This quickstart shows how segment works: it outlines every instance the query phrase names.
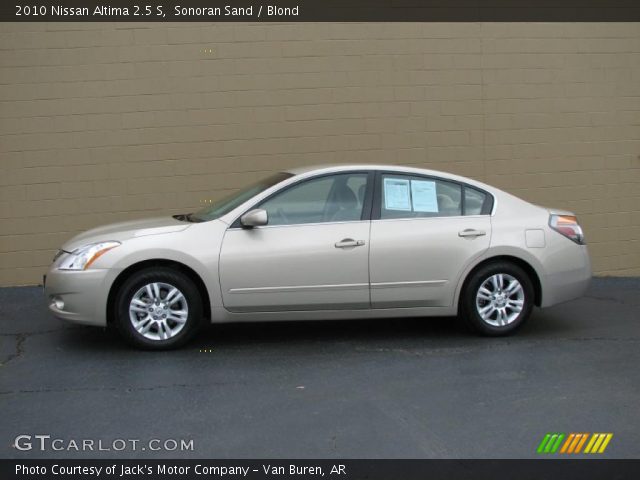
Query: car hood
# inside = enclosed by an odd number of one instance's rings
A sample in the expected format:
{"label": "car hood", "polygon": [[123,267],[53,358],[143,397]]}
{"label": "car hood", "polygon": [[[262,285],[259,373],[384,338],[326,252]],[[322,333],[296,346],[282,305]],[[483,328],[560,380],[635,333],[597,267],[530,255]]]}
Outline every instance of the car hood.
{"label": "car hood", "polygon": [[84,232],[74,237],[62,246],[62,250],[70,252],[87,244],[105,241],[121,241],[136,237],[152,235],[165,234],[179,232],[189,228],[192,224],[180,221],[172,217],[159,217],[155,218],[144,219],[115,223],[95,228]]}

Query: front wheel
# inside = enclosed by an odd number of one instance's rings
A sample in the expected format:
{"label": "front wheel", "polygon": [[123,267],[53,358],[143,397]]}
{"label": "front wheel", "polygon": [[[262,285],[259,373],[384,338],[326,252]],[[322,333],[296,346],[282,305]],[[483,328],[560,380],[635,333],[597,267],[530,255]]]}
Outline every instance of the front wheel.
{"label": "front wheel", "polygon": [[533,307],[534,299],[534,293],[531,281],[526,272],[515,264],[503,262],[486,265],[473,273],[462,293],[461,304],[461,314],[469,325],[481,334],[492,336],[500,336],[512,333],[523,325],[530,315]]}
{"label": "front wheel", "polygon": [[158,350],[176,348],[186,343],[196,332],[202,321],[202,301],[198,290],[189,277],[177,270],[166,268],[149,268],[135,273],[124,282],[116,298],[117,326],[124,339],[134,346],[145,349]]}

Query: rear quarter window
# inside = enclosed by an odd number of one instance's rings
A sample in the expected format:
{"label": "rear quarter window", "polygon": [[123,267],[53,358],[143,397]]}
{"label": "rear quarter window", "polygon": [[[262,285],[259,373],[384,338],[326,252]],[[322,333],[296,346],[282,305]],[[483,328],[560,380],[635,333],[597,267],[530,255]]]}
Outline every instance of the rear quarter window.
{"label": "rear quarter window", "polygon": [[465,187],[464,192],[465,215],[479,215],[483,214],[484,208],[486,203],[488,199],[488,194],[471,187]]}

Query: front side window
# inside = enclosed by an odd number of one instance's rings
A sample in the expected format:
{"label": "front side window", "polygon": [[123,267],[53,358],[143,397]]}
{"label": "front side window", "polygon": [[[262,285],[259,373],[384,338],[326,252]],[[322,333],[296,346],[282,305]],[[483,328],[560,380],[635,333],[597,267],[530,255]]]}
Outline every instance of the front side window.
{"label": "front side window", "polygon": [[396,218],[408,218],[454,216],[462,215],[462,186],[457,183],[425,177],[404,175],[382,174],[382,181],[381,209],[380,219]]}
{"label": "front side window", "polygon": [[346,173],[320,177],[302,182],[270,197],[257,207],[266,210],[268,215],[268,225],[285,225],[348,221],[356,221],[361,219],[368,174],[364,173]]}

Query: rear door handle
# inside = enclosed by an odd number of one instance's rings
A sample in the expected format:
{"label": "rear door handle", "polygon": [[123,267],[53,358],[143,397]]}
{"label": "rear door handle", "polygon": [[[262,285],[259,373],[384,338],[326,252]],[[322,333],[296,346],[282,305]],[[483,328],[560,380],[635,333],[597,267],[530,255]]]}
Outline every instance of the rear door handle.
{"label": "rear door handle", "polygon": [[460,237],[477,237],[486,235],[486,232],[482,230],[469,229],[465,229],[465,230],[459,232],[458,235]]}
{"label": "rear door handle", "polygon": [[350,238],[346,238],[336,243],[335,244],[335,248],[343,248],[356,247],[365,245],[365,241],[363,240],[355,240]]}

